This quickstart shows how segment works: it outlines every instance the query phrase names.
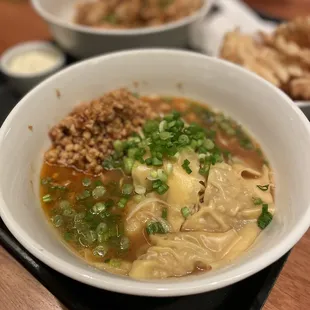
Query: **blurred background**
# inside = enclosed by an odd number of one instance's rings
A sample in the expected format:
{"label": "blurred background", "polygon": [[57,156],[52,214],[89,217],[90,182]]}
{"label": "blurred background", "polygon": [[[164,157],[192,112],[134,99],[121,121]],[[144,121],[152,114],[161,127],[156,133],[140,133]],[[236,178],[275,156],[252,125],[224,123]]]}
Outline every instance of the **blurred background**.
{"label": "blurred background", "polygon": [[[6,49],[11,46],[22,41],[38,39],[49,39],[51,36],[48,30],[46,23],[36,14],[32,8],[29,0],[0,0],[0,54]],[[310,10],[310,0],[244,0],[248,5],[265,16],[278,19],[289,19],[307,14]]]}

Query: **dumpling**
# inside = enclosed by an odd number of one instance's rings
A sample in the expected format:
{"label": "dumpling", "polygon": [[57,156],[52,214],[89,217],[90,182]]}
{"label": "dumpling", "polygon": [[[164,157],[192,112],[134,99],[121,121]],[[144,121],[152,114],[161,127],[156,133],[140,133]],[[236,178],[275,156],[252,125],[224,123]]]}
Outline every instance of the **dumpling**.
{"label": "dumpling", "polygon": [[[199,193],[204,191],[204,186],[205,178],[199,174],[199,160],[197,154],[188,150],[187,152],[183,152],[178,160],[177,165],[176,163],[170,176],[169,174],[168,181],[169,189],[166,197],[166,201],[169,205],[168,214],[168,221],[172,226],[175,231],[179,231],[181,226],[184,222],[184,218],[181,213],[181,209],[186,206],[192,208],[199,203]],[[182,165],[185,159],[190,160],[190,167],[193,173],[189,174],[183,169]]]}
{"label": "dumpling", "polygon": [[[174,165],[173,170],[171,174],[168,179],[169,190],[167,194],[167,203],[175,205],[179,205],[183,207],[186,205],[191,205],[199,202],[199,196],[198,194],[204,187],[202,183],[205,182],[205,178],[199,174],[199,159],[197,154],[191,151],[181,153],[177,163]],[[185,159],[189,160],[192,172],[189,174],[183,169],[182,165]]]}
{"label": "dumpling", "polygon": [[[126,216],[125,227],[126,233],[129,237],[134,235],[143,233],[145,226],[148,221],[158,221],[163,222],[162,215],[162,211],[164,206],[159,199],[150,197],[141,202],[137,205],[129,204],[129,209],[127,217]],[[168,231],[173,231],[170,225],[165,220],[165,226],[170,230]]]}
{"label": "dumpling", "polygon": [[153,245],[148,249],[146,253],[133,262],[132,267],[128,276],[138,279],[159,279],[171,277],[187,275],[197,270],[207,270],[218,265],[218,261],[231,259],[243,252],[253,243],[260,231],[256,224],[250,223],[238,232],[233,229],[223,233],[193,232],[188,232],[172,233],[165,235],[157,235],[151,236],[151,241]]}
{"label": "dumpling", "polygon": [[136,163],[133,168],[132,171],[132,175],[134,187],[138,186],[142,186],[145,188],[150,188],[151,186],[151,181],[147,178],[150,174],[152,170],[151,168],[143,164]]}
{"label": "dumpling", "polygon": [[[253,198],[259,198],[265,203],[269,203],[269,210],[272,214],[274,210],[273,198],[270,189],[271,185],[268,166],[264,166],[262,173],[256,171],[239,164],[233,165],[229,165],[225,163],[219,163],[211,167],[209,174],[208,182],[204,196],[204,201],[198,212],[189,217],[182,226],[182,231],[197,231],[201,230],[213,232],[224,232],[236,226],[240,220],[256,220],[261,213],[262,205],[256,206],[253,202]],[[265,191],[258,188],[257,185],[263,186],[268,185]]]}

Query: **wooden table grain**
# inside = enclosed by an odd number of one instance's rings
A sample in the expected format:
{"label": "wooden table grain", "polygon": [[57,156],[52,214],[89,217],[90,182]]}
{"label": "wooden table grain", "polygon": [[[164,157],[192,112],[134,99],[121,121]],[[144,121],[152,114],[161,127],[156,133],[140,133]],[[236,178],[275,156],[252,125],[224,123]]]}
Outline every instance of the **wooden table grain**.
{"label": "wooden table grain", "polygon": [[[0,246],[0,310],[57,310],[64,309],[55,297],[46,289],[12,257]],[[284,268],[265,305],[264,310],[305,310],[310,309],[310,231],[308,231],[295,247],[292,252]],[[25,40],[44,39],[50,38],[46,24],[33,12],[27,0],[0,0],[0,54],[7,48],[12,45]],[[287,9],[288,2],[292,3],[293,0],[244,0],[261,9],[265,8],[270,13],[274,13],[283,17],[291,17],[296,15],[297,9],[290,12]],[[310,0],[295,0],[295,3],[304,4],[306,9],[310,7]],[[287,3],[281,7],[280,3]],[[265,6],[261,5],[265,2]]]}

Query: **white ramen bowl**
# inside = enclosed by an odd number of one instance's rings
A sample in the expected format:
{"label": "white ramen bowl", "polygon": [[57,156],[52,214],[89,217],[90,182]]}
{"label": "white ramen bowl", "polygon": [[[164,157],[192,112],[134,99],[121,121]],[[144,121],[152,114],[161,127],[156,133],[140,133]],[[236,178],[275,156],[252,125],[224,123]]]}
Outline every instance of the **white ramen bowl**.
{"label": "white ramen bowl", "polygon": [[61,47],[63,49],[70,54],[78,58],[84,58],[104,53],[127,49],[147,47],[154,47],[177,48],[186,46],[189,38],[190,28],[203,19],[209,11],[214,0],[202,0],[203,4],[201,8],[191,16],[188,16],[177,21],[157,26],[132,29],[98,29],[73,23],[73,19],[75,12],[76,4],[82,1],[86,2],[92,0],[83,0],[79,1],[75,0],[31,0],[33,6],[35,10],[47,23],[54,38]]}
{"label": "white ramen bowl", "polygon": [[[24,97],[13,110],[4,123],[0,131],[0,206],[1,216],[11,232],[26,249],[43,262],[58,271],[74,279],[99,288],[136,295],[166,296],[186,295],[214,290],[241,280],[261,270],[278,259],[293,247],[307,230],[310,223],[310,194],[309,187],[310,165],[310,133],[308,120],[286,95],[261,78],[235,65],[195,53],[182,51],[157,49],[151,50],[147,49],[122,52],[99,57],[84,61],[65,69],[44,81]],[[44,152],[49,145],[48,131],[50,126],[61,120],[77,103],[97,97],[108,91],[125,86],[145,94],[157,94],[188,97],[208,104],[212,107],[224,111],[242,124],[260,143],[274,169],[276,186],[276,211],[273,221],[260,235],[253,246],[247,252],[225,267],[202,274],[164,280],[140,281],[115,275],[93,268],[72,253],[63,245],[48,221],[40,205],[39,186],[39,176]]]}

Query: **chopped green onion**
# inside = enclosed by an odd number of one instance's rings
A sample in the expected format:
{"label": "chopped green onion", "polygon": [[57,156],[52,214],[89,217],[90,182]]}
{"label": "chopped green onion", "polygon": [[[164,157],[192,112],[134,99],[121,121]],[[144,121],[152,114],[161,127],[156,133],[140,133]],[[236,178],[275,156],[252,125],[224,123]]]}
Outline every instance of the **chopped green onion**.
{"label": "chopped green onion", "polygon": [[176,153],[175,153],[173,157],[177,160],[178,158],[179,160],[180,154],[179,152],[178,152]]}
{"label": "chopped green onion", "polygon": [[117,140],[113,142],[113,146],[116,151],[120,153],[122,152],[124,147],[123,148],[123,143],[119,140]]}
{"label": "chopped green onion", "polygon": [[145,187],[140,185],[136,185],[135,187],[135,191],[137,194],[142,195],[146,193],[146,189]]}
{"label": "chopped green onion", "polygon": [[162,218],[166,220],[167,220],[168,210],[167,206],[166,208],[165,206],[162,210]]}
{"label": "chopped green onion", "polygon": [[61,200],[59,203],[59,208],[63,210],[64,210],[71,207],[71,205],[69,201],[65,200]]}
{"label": "chopped green onion", "polygon": [[205,165],[199,169],[199,173],[204,176],[208,175],[210,168],[210,166],[209,165]]}
{"label": "chopped green onion", "polygon": [[154,179],[158,178],[158,174],[157,171],[153,170],[152,170],[150,174],[150,177]]}
{"label": "chopped green onion", "polygon": [[263,191],[267,191],[269,187],[269,184],[265,185],[261,186],[263,185],[257,185],[258,188]]}
{"label": "chopped green onion", "polygon": [[199,154],[198,157],[200,160],[204,160],[206,158],[206,154]]}
{"label": "chopped green onion", "polygon": [[109,262],[110,266],[115,268],[119,268],[121,265],[121,260],[119,259],[111,259]]}
{"label": "chopped green onion", "polygon": [[97,202],[92,208],[92,210],[94,214],[98,214],[106,210],[106,208],[107,208],[105,203],[101,202]]}
{"label": "chopped green onion", "polygon": [[190,161],[186,159],[185,159],[182,165],[183,169],[189,174],[193,173],[192,172],[191,168],[189,167]]}
{"label": "chopped green onion", "polygon": [[159,234],[165,234],[169,232],[166,225],[162,225],[162,223],[160,222],[155,221],[151,221],[147,223],[146,230],[147,234],[149,235],[158,233]]}
{"label": "chopped green onion", "polygon": [[64,208],[63,215],[63,216],[67,217],[71,217],[75,216],[75,212],[76,214],[75,210],[74,210],[71,208],[66,208],[65,210]]}
{"label": "chopped green onion", "polygon": [[114,205],[114,201],[111,199],[108,200],[104,203],[106,207],[106,208],[110,208]]}
{"label": "chopped green onion", "polygon": [[208,139],[206,139],[204,143],[204,147],[208,150],[212,150],[215,146],[214,142],[212,140]]}
{"label": "chopped green onion", "polygon": [[66,186],[58,185],[51,185],[50,183],[49,189],[54,190],[58,190],[63,191],[67,190],[67,187]]}
{"label": "chopped green onion", "polygon": [[162,184],[161,187],[160,185],[156,191],[158,194],[162,195],[167,192],[167,191],[169,188],[170,187],[166,184]]}
{"label": "chopped green onion", "polygon": [[90,191],[86,190],[84,190],[84,191],[76,196],[76,200],[83,200],[89,198],[91,195]]}
{"label": "chopped green onion", "polygon": [[94,186],[103,186],[103,182],[100,180],[95,180],[94,182]]}
{"label": "chopped green onion", "polygon": [[120,249],[123,250],[128,250],[130,246],[130,241],[128,237],[124,236],[123,236],[120,241]]}
{"label": "chopped green onion", "polygon": [[164,183],[160,180],[155,180],[154,182],[153,180],[152,187],[153,189],[157,189]]}
{"label": "chopped green onion", "polygon": [[262,210],[261,214],[258,219],[257,222],[259,228],[264,229],[269,225],[272,220],[273,216],[272,215],[268,210],[268,204],[263,204],[262,206]]}
{"label": "chopped green onion", "polygon": [[168,178],[165,172],[161,169],[159,169],[157,173],[158,175],[159,180],[160,180],[165,183],[166,183]]}
{"label": "chopped green onion", "polygon": [[167,122],[168,121],[164,120],[160,122],[159,127],[159,132],[164,132],[164,131],[167,126]]}
{"label": "chopped green onion", "polygon": [[102,163],[102,166],[107,170],[111,170],[115,168],[116,168],[116,166],[115,162],[112,157],[107,157],[109,158],[104,159]]}
{"label": "chopped green onion", "polygon": [[157,121],[153,120],[149,120],[144,124],[143,129],[145,133],[150,133],[155,132],[158,128],[159,125]]}
{"label": "chopped green onion", "polygon": [[184,218],[186,219],[190,214],[191,213],[189,208],[187,207],[183,207],[181,210],[181,212]]}
{"label": "chopped green onion", "polygon": [[124,208],[126,206],[128,199],[123,197],[123,198],[120,199],[117,205],[118,205],[119,208]]}
{"label": "chopped green onion", "polygon": [[153,157],[152,160],[152,165],[155,166],[162,166],[163,162],[163,161],[155,157]]}
{"label": "chopped green onion", "polygon": [[91,185],[91,180],[88,178],[84,178],[82,181],[83,186],[87,187]]}
{"label": "chopped green onion", "polygon": [[133,185],[131,184],[124,184],[122,188],[122,194],[125,195],[130,195],[132,193],[133,189]]}
{"label": "chopped green onion", "polygon": [[183,134],[179,136],[178,141],[181,145],[185,145],[189,144],[190,140],[188,136],[184,134]]}
{"label": "chopped green onion", "polygon": [[92,195],[94,199],[98,199],[102,197],[106,192],[106,190],[104,186],[98,186],[92,191]]}
{"label": "chopped green onion", "polygon": [[193,150],[197,150],[196,149],[198,145],[197,141],[196,140],[192,140],[190,144],[190,146]]}
{"label": "chopped green onion", "polygon": [[85,217],[85,213],[83,212],[79,212],[81,213],[77,213],[74,217],[74,222],[81,222]]}
{"label": "chopped green onion", "polygon": [[152,187],[157,193],[161,195],[165,193],[169,188],[169,186],[161,181],[162,180],[155,180],[154,182],[153,180]]}
{"label": "chopped green onion", "polygon": [[127,157],[125,157],[124,160],[124,170],[126,174],[130,174],[132,170],[134,163],[134,159]]}
{"label": "chopped green onion", "polygon": [[145,161],[146,165],[152,165],[152,158],[147,158]]}
{"label": "chopped green onion", "polygon": [[263,204],[263,202],[261,198],[253,198],[255,197],[252,198],[254,205],[259,205]]}
{"label": "chopped green onion", "polygon": [[57,229],[59,227],[63,224],[63,217],[60,215],[56,215],[52,217],[52,221],[54,225]]}
{"label": "chopped green onion", "polygon": [[93,254],[94,256],[103,257],[107,254],[108,250],[108,248],[106,246],[100,245],[96,247],[95,247],[93,251]]}
{"label": "chopped green onion", "polygon": [[160,135],[160,139],[165,140],[169,139],[170,137],[171,139],[172,134],[170,132],[164,131],[162,132],[160,132],[159,137]]}
{"label": "chopped green onion", "polygon": [[46,185],[50,183],[52,180],[52,178],[50,177],[45,178],[41,179],[41,183],[42,185]]}
{"label": "chopped green onion", "polygon": [[42,201],[45,203],[48,203],[52,201],[53,200],[50,194],[47,194],[42,197]]}
{"label": "chopped green onion", "polygon": [[168,125],[169,128],[173,128],[176,124],[177,123],[174,119],[174,121],[169,122]]}
{"label": "chopped green onion", "polygon": [[132,159],[134,159],[138,151],[138,149],[136,148],[130,148],[127,153],[128,153],[128,157]]}
{"label": "chopped green onion", "polygon": [[97,234],[103,234],[107,232],[108,230],[108,225],[106,223],[102,222],[97,226],[96,230]]}

